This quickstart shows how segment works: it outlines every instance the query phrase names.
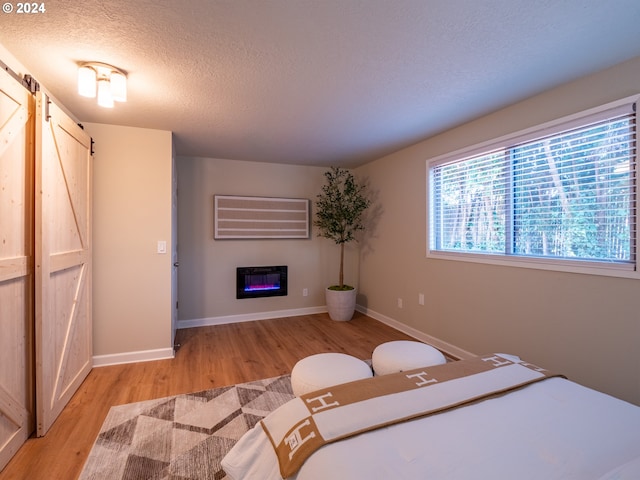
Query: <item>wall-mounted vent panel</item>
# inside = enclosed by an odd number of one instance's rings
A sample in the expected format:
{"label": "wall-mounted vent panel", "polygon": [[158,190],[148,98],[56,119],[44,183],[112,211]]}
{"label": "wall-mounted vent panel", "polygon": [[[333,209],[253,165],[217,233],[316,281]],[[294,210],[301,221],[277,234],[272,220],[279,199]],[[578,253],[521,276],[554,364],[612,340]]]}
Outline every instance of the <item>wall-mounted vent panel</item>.
{"label": "wall-mounted vent panel", "polygon": [[261,239],[270,238],[274,239],[295,238],[309,238],[310,232],[310,203],[308,199],[302,199],[232,196],[214,195],[214,239]]}

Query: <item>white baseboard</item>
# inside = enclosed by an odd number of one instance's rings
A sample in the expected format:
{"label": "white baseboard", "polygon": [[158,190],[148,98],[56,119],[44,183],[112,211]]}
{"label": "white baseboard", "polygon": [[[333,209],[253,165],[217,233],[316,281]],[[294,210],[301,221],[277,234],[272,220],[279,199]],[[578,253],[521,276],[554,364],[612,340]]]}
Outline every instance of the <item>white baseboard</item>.
{"label": "white baseboard", "polygon": [[[294,309],[214,317],[178,321],[177,328],[179,329],[243,322],[323,313],[327,311],[326,306],[320,306],[300,309]],[[452,357],[460,359],[475,357],[475,355],[437,338],[433,337],[379,313],[361,306],[357,305],[356,310],[416,339],[432,345]],[[93,357],[93,366],[96,367],[168,359],[174,358],[174,350],[170,348],[152,350],[118,353],[119,354],[100,355]]]}
{"label": "white baseboard", "polygon": [[254,313],[224,316],[203,318],[199,319],[179,320],[177,323],[177,328],[180,329],[206,326],[210,326],[226,324],[270,319],[322,313],[327,311],[326,306],[318,306],[299,309],[293,309]]}
{"label": "white baseboard", "polygon": [[143,351],[126,352],[117,354],[99,355],[93,357],[93,366],[96,367],[142,362],[158,360],[173,359],[174,357],[174,352],[173,348],[165,348],[163,349],[158,349]]}
{"label": "white baseboard", "polygon": [[357,305],[356,310],[393,328],[417,339],[425,343],[432,345],[446,354],[456,359],[466,359],[478,356],[437,338],[424,333],[414,328],[401,323],[396,320],[364,307]]}

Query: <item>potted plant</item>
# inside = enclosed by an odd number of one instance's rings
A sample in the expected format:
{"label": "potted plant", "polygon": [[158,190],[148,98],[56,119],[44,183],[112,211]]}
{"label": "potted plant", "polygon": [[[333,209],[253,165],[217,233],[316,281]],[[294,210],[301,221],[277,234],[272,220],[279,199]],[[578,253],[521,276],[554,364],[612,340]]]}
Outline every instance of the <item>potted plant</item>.
{"label": "potted plant", "polygon": [[318,235],[332,240],[340,246],[339,284],[327,287],[326,292],[326,299],[329,316],[334,320],[342,321],[351,320],[355,309],[356,295],[356,289],[352,286],[344,284],[344,250],[345,244],[355,240],[355,233],[365,228],[362,217],[363,212],[368,208],[371,202],[365,194],[366,185],[357,183],[351,172],[339,167],[333,167],[324,174],[326,181],[317,197],[316,204],[316,218],[313,223],[319,230]]}

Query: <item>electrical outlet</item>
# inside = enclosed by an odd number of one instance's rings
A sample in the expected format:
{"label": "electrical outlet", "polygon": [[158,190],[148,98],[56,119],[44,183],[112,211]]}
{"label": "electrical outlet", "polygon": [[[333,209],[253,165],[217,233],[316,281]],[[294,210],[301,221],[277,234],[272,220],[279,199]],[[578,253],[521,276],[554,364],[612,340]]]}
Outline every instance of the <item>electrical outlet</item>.
{"label": "electrical outlet", "polygon": [[418,300],[419,305],[424,305],[425,303],[425,298],[423,293],[419,293]]}
{"label": "electrical outlet", "polygon": [[308,292],[309,293],[307,288],[303,288],[302,293],[302,294],[304,297],[308,296]]}
{"label": "electrical outlet", "polygon": [[403,308],[403,302],[402,298],[398,298],[397,300],[397,304],[398,308]]}

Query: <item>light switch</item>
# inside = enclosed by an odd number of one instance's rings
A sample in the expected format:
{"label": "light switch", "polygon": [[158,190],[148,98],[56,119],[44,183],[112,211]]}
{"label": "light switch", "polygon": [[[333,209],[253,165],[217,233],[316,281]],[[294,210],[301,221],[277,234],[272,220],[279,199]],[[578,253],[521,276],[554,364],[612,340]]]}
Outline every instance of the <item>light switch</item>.
{"label": "light switch", "polygon": [[166,254],[167,252],[167,242],[162,240],[159,240],[157,243],[157,253],[160,254]]}

